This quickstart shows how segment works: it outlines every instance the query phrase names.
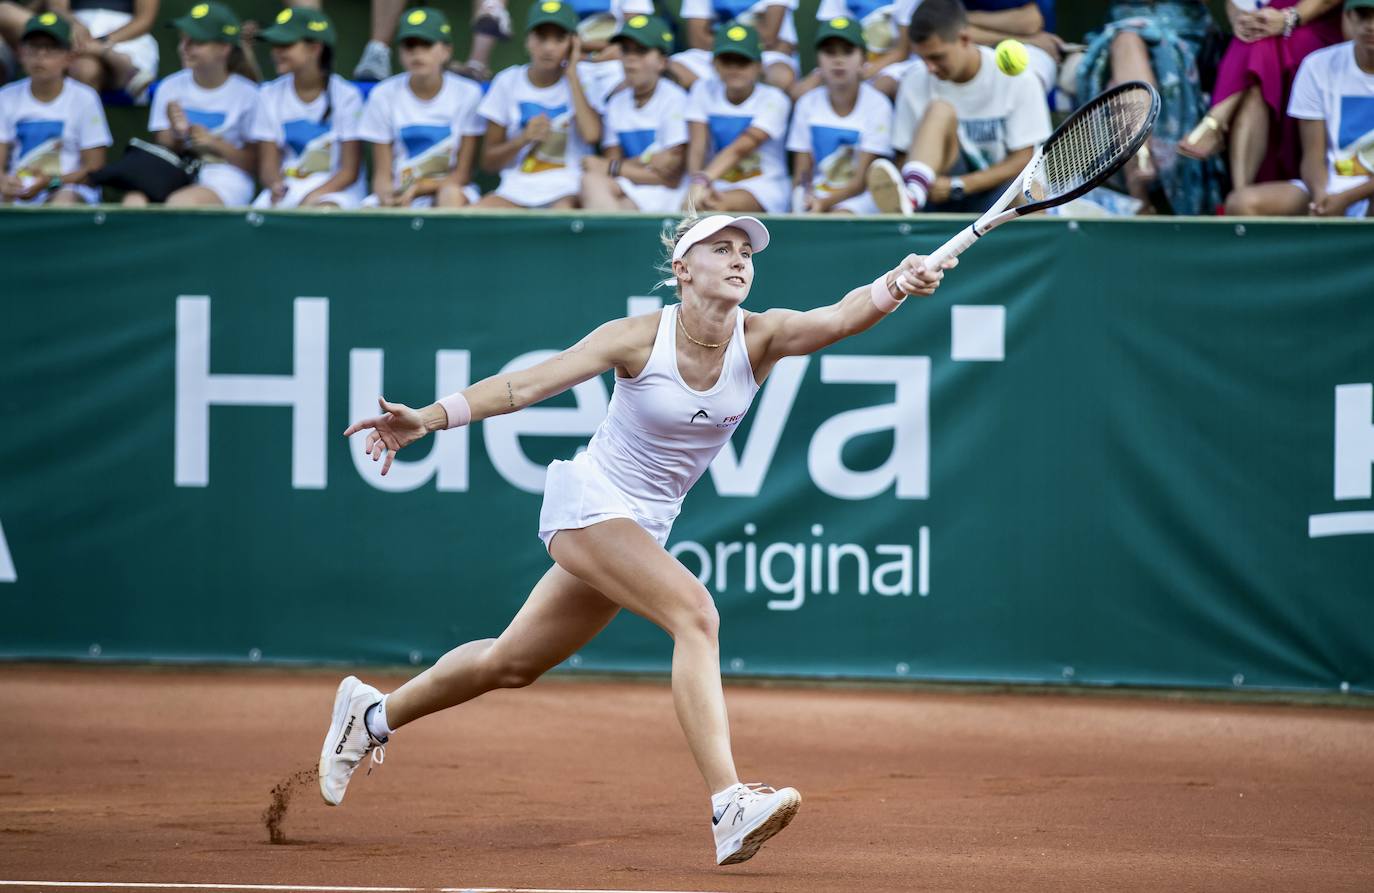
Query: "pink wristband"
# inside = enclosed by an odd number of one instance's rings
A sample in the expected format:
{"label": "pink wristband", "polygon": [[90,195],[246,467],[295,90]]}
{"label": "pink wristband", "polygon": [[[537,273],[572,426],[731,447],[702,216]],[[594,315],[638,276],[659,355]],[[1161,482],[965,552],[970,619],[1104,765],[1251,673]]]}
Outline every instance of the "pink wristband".
{"label": "pink wristband", "polygon": [[893,296],[891,289],[887,286],[886,273],[876,279],[873,283],[870,290],[870,298],[876,309],[883,313],[890,313],[902,304],[902,300]]}
{"label": "pink wristband", "polygon": [[438,401],[439,405],[444,408],[447,416],[446,430],[467,425],[471,420],[471,411],[469,403],[460,391],[442,398]]}

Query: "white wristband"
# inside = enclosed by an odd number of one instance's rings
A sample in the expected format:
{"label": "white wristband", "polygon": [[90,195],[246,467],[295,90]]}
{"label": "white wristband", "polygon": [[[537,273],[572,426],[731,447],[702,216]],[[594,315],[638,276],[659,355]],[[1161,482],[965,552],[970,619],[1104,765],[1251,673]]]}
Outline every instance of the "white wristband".
{"label": "white wristband", "polygon": [[460,391],[442,398],[438,401],[439,405],[444,408],[447,416],[446,430],[467,425],[471,420],[471,411],[469,403]]}
{"label": "white wristband", "polygon": [[884,273],[873,282],[870,291],[870,298],[876,309],[883,313],[890,313],[902,304],[902,299],[894,296],[891,289],[887,283],[887,273]]}

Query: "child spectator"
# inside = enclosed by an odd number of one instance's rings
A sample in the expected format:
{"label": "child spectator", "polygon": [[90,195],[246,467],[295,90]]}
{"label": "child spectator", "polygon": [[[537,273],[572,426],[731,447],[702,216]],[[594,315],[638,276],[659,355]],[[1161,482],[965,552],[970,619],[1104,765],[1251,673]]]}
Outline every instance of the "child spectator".
{"label": "child spectator", "polygon": [[924,0],[914,14],[910,32],[913,48],[934,77],[926,79],[917,67],[908,73],[899,91],[892,138],[893,149],[907,156],[899,174],[892,164],[880,159],[869,167],[869,187],[882,212],[908,214],[915,210],[981,211],[991,206],[1011,179],[1020,173],[1036,146],[1051,134],[1048,104],[1039,81],[1027,71],[1012,77],[998,70],[993,50],[972,42],[964,6],[957,0]]}
{"label": "child spectator", "polygon": [[880,211],[866,190],[866,176],[869,165],[877,157],[890,155],[892,107],[886,97],[861,80],[866,48],[858,20],[839,16],[821,24],[816,34],[817,68],[825,84],[803,95],[796,105],[786,148],[793,153],[794,188],[793,212],[875,214]]}
{"label": "child spectator", "polygon": [[250,136],[258,143],[260,180],[264,188],[253,206],[283,208],[325,206],[352,208],[359,204],[365,193],[365,181],[360,177],[362,152],[358,132],[363,102],[359,90],[332,70],[336,30],[326,14],[309,8],[287,9],[278,14],[275,24],[260,34],[261,39],[272,45],[272,58],[280,77],[262,86]]}
{"label": "child spectator", "polygon": [[621,45],[612,39],[629,16],[654,16],[653,0],[575,0],[571,4],[580,19],[577,32],[580,39],[583,60],[579,65],[578,76],[595,102],[602,103],[624,82],[625,74],[621,61]]}
{"label": "child spectator", "polygon": [[1232,193],[1227,202],[1228,215],[1294,215],[1371,217],[1371,198],[1374,194],[1374,0],[1346,0],[1344,16],[1347,30],[1354,40],[1315,51],[1303,60],[1294,82],[1287,114],[1298,121],[1302,141],[1301,180],[1259,183]]}
{"label": "child spectator", "polygon": [[688,135],[683,115],[688,98],[682,89],[663,77],[672,45],[672,35],[665,21],[655,16],[635,15],[624,21],[611,41],[619,47],[628,88],[616,92],[609,99],[604,119],[604,158],[590,155],[584,158],[581,205],[589,210],[636,210],[671,214],[682,206],[685,190],[681,185]]}
{"label": "child spectator", "polygon": [[497,75],[478,109],[488,123],[482,151],[483,168],[502,175],[498,189],[482,198],[480,207],[574,208],[580,190],[583,159],[601,139],[602,127],[598,103],[594,105],[577,73],[581,56],[575,9],[560,0],[539,0],[531,9],[527,22],[526,46],[531,62],[504,70]]}
{"label": "child spectator", "polygon": [[784,145],[791,102],[780,88],[760,82],[762,53],[758,33],[751,27],[729,22],[717,29],[714,39],[715,78],[697,80],[690,90],[686,113],[689,129],[689,206],[699,210],[734,212],[746,211],[776,213],[789,210],[789,183]]}
{"label": "child spectator", "polygon": [[1284,114],[1290,99],[1294,76],[1307,54],[1342,41],[1340,0],[1274,0],[1268,5],[1236,0],[1224,4],[1234,32],[1218,68],[1210,109],[1178,144],[1178,152],[1203,161],[1227,151],[1233,190],[1240,190],[1256,183],[1299,176],[1301,138],[1298,123]]}
{"label": "child spectator", "polygon": [[796,6],[796,0],[681,0],[680,17],[686,27],[689,48],[673,56],[673,74],[684,87],[690,87],[696,80],[713,77],[713,34],[719,34],[718,26],[735,23],[756,29],[763,50],[762,59],[765,82],[786,90],[800,74],[800,63],[796,53],[798,38],[792,11]]}
{"label": "child spectator", "polygon": [[99,202],[98,191],[85,183],[91,172],[102,167],[111,137],[98,95],[89,87],[67,76],[66,69],[72,60],[70,24],[54,12],[46,12],[31,18],[22,31],[19,58],[29,77],[0,88],[0,192],[0,203],[72,205]]}
{"label": "child spectator", "polygon": [[158,17],[160,0],[48,0],[48,8],[61,13],[69,10],[73,21],[73,40],[77,56],[70,70],[71,76],[99,91],[124,92],[131,98],[138,99],[157,74],[159,62],[158,44],[150,32]]}
{"label": "child spectator", "polygon": [[[185,67],[162,81],[157,90],[150,113],[149,128],[158,143],[177,152],[190,150],[203,161],[195,183],[173,192],[165,203],[170,206],[247,206],[254,198],[255,147],[249,142],[248,131],[257,103],[257,85],[230,70],[238,61],[239,20],[230,8],[217,2],[204,2],[194,5],[188,14],[171,22],[181,33],[178,48]],[[147,197],[135,191],[125,195],[125,205],[146,205]]]}
{"label": "child spectator", "polygon": [[478,192],[470,181],[482,125],[477,113],[482,91],[475,83],[445,69],[452,56],[452,27],[442,12],[425,6],[407,11],[397,32],[400,62],[405,71],[378,84],[367,98],[358,132],[360,138],[372,144],[373,194],[364,199],[364,205],[390,207],[459,207],[478,201]]}

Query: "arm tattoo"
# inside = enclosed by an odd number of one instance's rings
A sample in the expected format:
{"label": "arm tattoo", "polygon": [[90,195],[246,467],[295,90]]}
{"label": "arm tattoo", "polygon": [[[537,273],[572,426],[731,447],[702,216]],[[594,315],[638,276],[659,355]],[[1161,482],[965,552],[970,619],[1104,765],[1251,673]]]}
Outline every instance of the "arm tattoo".
{"label": "arm tattoo", "polygon": [[515,404],[512,386],[509,380],[506,382],[508,393],[508,400],[510,408],[515,409]]}

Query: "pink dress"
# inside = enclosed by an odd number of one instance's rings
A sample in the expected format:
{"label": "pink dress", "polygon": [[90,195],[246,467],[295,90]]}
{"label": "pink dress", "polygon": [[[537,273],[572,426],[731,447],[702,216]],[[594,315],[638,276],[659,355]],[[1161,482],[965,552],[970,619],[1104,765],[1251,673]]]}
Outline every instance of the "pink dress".
{"label": "pink dress", "polygon": [[[1311,22],[1300,25],[1289,38],[1270,37],[1249,44],[1233,37],[1219,65],[1212,103],[1214,107],[1227,98],[1256,83],[1278,126],[1271,128],[1268,147],[1257,177],[1256,183],[1299,177],[1300,145],[1297,123],[1285,114],[1292,84],[1300,63],[1311,52],[1342,41],[1341,6],[1337,7]],[[1273,0],[1270,6],[1276,9],[1296,6],[1299,0]]]}

